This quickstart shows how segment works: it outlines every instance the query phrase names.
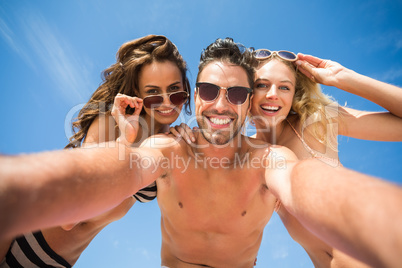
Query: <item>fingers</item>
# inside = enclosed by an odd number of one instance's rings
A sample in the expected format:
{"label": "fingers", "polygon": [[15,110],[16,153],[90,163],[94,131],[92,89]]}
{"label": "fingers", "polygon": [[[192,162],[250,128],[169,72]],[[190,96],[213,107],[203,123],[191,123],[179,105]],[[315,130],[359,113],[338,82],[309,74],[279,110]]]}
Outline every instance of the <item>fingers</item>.
{"label": "fingers", "polygon": [[192,129],[187,125],[185,123],[181,123],[180,125],[174,127],[170,127],[170,133],[179,138],[181,137],[189,144],[190,144],[196,141],[196,139]]}
{"label": "fingers", "polygon": [[129,97],[133,106],[130,107],[137,109],[141,109],[143,104],[143,100],[141,98],[135,97]]}
{"label": "fingers", "polygon": [[180,128],[181,126],[180,132],[183,137],[188,143],[195,142],[195,137],[191,128],[186,124],[185,123],[181,123]]}
{"label": "fingers", "polygon": [[125,109],[128,105],[132,108],[134,108],[134,105],[129,96],[125,95],[119,93],[119,94],[116,95],[114,102],[118,108],[123,108]]}
{"label": "fingers", "polygon": [[[170,133],[174,135],[176,137],[180,138],[181,136],[179,132],[177,131],[175,127],[170,127],[169,129]],[[166,134],[168,134],[167,132]]]}
{"label": "fingers", "polygon": [[125,112],[128,105],[132,108],[135,108],[135,114],[138,115],[141,111],[143,105],[143,101],[142,99],[137,97],[133,97],[118,93],[120,94],[117,94],[114,100],[114,102],[112,110],[112,115],[121,115],[125,116]]}
{"label": "fingers", "polygon": [[134,97],[136,98],[135,103],[135,110],[133,115],[138,116],[139,116],[142,110],[143,104],[143,100],[139,98]]}
{"label": "fingers", "polygon": [[298,53],[298,59],[304,61],[308,62],[310,64],[314,67],[323,67],[321,66],[324,61],[324,60],[317,57],[311,55],[307,55],[300,53]]}
{"label": "fingers", "polygon": [[115,97],[112,110],[112,114],[113,116],[118,115],[123,115],[125,114],[125,110],[126,108],[129,104],[125,95],[119,94]]}
{"label": "fingers", "polygon": [[185,123],[181,123],[179,126],[175,126],[176,131],[178,132],[180,137],[181,137],[189,144],[193,143],[192,142],[191,138],[188,133],[189,132],[191,132],[191,130]]}
{"label": "fingers", "polygon": [[[130,144],[134,142],[137,136],[139,125],[138,119],[142,109],[143,104],[143,100],[141,98],[128,96],[123,94],[117,94],[114,100],[113,107],[111,113],[120,131],[120,140],[127,144]],[[126,108],[129,106],[134,109],[134,113],[131,115],[126,113]]]}
{"label": "fingers", "polygon": [[299,66],[298,70],[306,76],[310,78],[311,80],[315,82],[315,71],[313,66],[307,62],[299,60],[295,63]]}

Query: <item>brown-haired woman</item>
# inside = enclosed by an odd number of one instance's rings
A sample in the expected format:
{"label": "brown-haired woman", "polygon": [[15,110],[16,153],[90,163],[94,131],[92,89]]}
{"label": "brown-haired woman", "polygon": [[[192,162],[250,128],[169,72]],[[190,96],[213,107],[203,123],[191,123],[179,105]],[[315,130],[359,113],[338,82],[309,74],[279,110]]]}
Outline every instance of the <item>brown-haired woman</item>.
{"label": "brown-haired woman", "polygon": [[[117,62],[103,71],[103,82],[93,94],[89,101],[82,109],[73,125],[74,134],[66,148],[74,148],[88,146],[119,139],[128,144],[138,145],[142,141],[152,135],[169,131],[169,127],[178,117],[184,104],[188,115],[190,111],[189,100],[190,89],[185,62],[174,44],[164,36],[150,35],[123,44],[117,52]],[[127,199],[115,208],[85,222],[73,223],[47,229],[34,233],[25,234],[11,242],[1,243],[0,248],[0,263],[6,267],[70,267],[74,265],[83,251],[100,231],[110,223],[119,219],[124,216],[137,200],[144,202],[152,200],[156,195],[156,186],[152,185],[139,192],[134,196]],[[115,121],[119,122],[121,133]]]}

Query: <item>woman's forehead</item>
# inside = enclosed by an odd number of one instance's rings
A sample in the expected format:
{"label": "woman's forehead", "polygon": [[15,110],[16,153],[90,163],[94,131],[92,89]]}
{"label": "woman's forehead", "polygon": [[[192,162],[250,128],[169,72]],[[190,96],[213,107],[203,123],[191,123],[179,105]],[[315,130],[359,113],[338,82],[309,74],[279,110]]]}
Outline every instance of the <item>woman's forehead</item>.
{"label": "woman's forehead", "polygon": [[274,59],[263,63],[258,66],[256,72],[256,76],[258,77],[262,75],[268,75],[272,74],[273,75],[277,75],[290,76],[295,78],[295,73],[293,69],[290,66],[283,62],[279,60]]}

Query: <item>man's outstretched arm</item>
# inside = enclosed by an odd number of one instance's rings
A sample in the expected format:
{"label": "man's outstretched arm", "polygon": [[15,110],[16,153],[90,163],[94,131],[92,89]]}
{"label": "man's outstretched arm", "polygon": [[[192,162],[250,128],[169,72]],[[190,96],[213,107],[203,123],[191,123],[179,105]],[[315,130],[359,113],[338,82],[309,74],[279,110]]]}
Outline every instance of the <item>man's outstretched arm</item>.
{"label": "man's outstretched arm", "polygon": [[402,215],[400,211],[402,204],[402,188],[394,184],[341,167],[333,168],[317,160],[304,160],[294,165],[293,169],[285,170],[278,170],[268,185],[273,193],[277,196],[288,211],[293,215],[309,230],[330,245],[374,267],[399,267],[402,263],[400,256],[402,249]]}
{"label": "man's outstretched arm", "polygon": [[[152,182],[162,173],[161,169],[151,162],[160,156],[159,151],[148,149],[135,149],[112,143],[104,148],[86,148],[48,152],[28,155],[12,156],[0,156],[0,239],[9,237],[38,229],[88,219],[114,207],[124,200]],[[141,159],[146,159],[148,169],[143,169],[139,164]]]}

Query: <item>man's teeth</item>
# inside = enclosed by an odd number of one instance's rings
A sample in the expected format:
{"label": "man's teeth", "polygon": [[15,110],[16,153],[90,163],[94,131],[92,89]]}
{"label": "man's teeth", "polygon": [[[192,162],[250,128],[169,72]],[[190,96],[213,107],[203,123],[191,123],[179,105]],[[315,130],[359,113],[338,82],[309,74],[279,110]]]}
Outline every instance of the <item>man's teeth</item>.
{"label": "man's teeth", "polygon": [[165,114],[166,114],[170,113],[174,110],[172,109],[168,110],[159,110],[160,113]]}
{"label": "man's teeth", "polygon": [[278,111],[279,109],[279,107],[277,106],[263,106],[261,107],[265,110],[272,111]]}
{"label": "man's teeth", "polygon": [[214,124],[219,125],[223,125],[227,124],[232,120],[229,118],[224,119],[220,118],[210,118],[210,121]]}

